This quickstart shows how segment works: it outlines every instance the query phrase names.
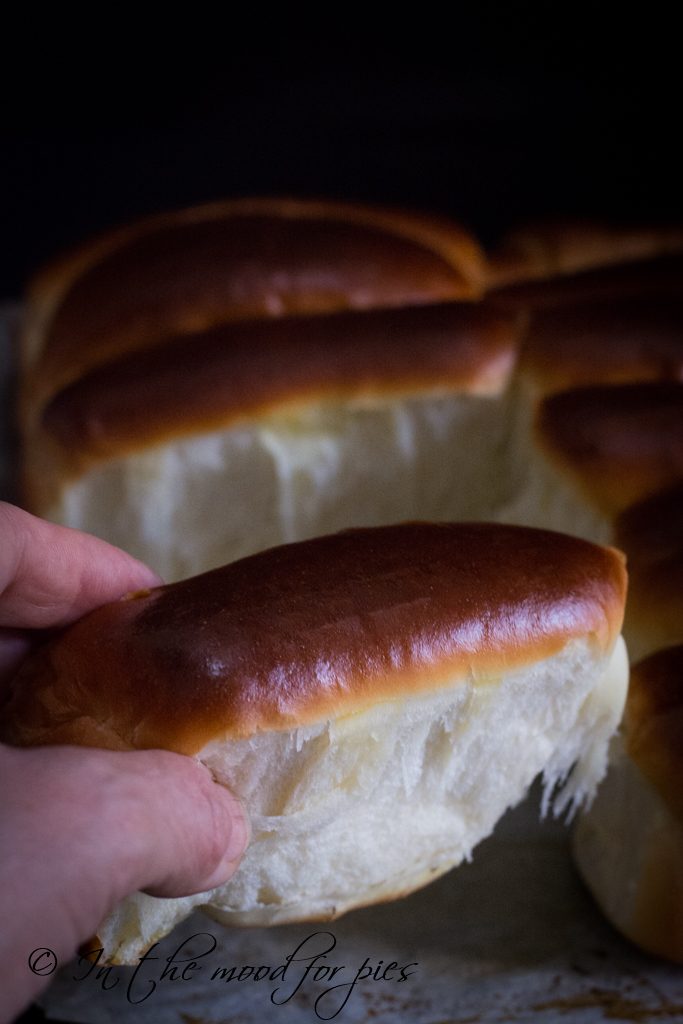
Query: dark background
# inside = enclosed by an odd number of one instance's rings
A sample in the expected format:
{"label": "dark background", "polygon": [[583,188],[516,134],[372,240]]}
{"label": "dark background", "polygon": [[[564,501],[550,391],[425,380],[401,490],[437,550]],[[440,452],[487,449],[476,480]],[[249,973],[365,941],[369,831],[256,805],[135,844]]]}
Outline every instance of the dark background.
{"label": "dark background", "polygon": [[314,32],[306,21],[264,34],[210,22],[173,25],[172,39],[103,18],[97,25],[80,24],[77,37],[66,31],[19,34],[12,71],[4,68],[0,208],[3,230],[0,258],[0,297],[18,294],[29,272],[51,255],[85,236],[145,213],[226,196],[284,194],[378,201],[446,212],[468,223],[488,241],[510,223],[537,216],[593,216],[631,220],[680,220],[681,60],[677,29],[648,7],[626,24],[623,10],[598,28],[594,10],[504,4],[483,5],[467,15],[455,4],[450,25],[415,9],[411,20],[368,34],[349,27],[349,10],[329,11],[329,25]]}

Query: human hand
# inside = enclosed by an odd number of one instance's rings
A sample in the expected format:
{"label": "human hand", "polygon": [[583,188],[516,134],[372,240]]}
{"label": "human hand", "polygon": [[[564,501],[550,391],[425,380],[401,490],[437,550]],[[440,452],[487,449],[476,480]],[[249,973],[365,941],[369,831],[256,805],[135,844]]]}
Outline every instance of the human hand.
{"label": "human hand", "polygon": [[[10,1021],[50,979],[30,972],[27,959],[34,949],[50,949],[59,962],[68,959],[96,930],[100,922],[126,894],[141,889],[158,896],[180,896],[215,887],[234,873],[248,840],[248,826],[240,803],[212,779],[206,768],[189,758],[165,751],[115,752],[69,747],[22,750],[0,746],[0,1020]],[[157,585],[160,581],[150,570],[126,554],[90,536],[46,523],[0,502],[0,687],[11,677],[41,630],[65,626],[92,608],[132,590]]]}

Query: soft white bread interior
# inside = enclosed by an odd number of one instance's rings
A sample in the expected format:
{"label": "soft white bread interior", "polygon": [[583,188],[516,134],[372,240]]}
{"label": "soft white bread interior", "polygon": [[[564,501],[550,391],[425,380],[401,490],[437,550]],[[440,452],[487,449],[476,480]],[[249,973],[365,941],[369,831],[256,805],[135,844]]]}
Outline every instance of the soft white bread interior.
{"label": "soft white bread interior", "polygon": [[252,844],[232,881],[212,892],[172,901],[138,895],[125,902],[98,932],[111,958],[131,962],[194,907],[201,906],[227,923],[260,925],[333,916],[357,906],[399,896],[421,886],[466,858],[507,808],[521,800],[537,773],[544,773],[547,805],[557,784],[556,811],[590,798],[605,769],[607,745],[622,713],[629,670],[620,631],[625,593],[624,561],[616,551],[550,532],[485,524],[409,524],[372,530],[350,531],[261,553],[209,574],[136,595],[90,614],[27,662],[5,709],[3,739],[22,744],[76,743],[119,748],[162,746],[197,757],[248,806],[252,824]]}
{"label": "soft white bread interior", "polygon": [[[525,796],[534,778],[542,771],[547,794],[576,765],[557,807],[591,797],[606,768],[607,741],[619,721],[627,689],[627,656],[620,638],[610,660],[597,659],[588,641],[569,643],[560,654],[489,681],[490,690],[454,678],[447,694],[438,693],[386,702],[376,709],[330,721],[323,725],[233,743],[213,742],[196,755],[234,792],[242,794],[251,812],[252,842],[234,879],[215,891],[171,901],[138,894],[130,898],[98,929],[98,939],[120,962],[131,962],[197,906],[225,925],[269,925],[300,920],[329,920],[355,907],[403,896],[431,881],[469,857],[478,842],[491,833],[501,815]],[[273,800],[272,783],[276,773],[280,800]]]}
{"label": "soft white bread interior", "polygon": [[[517,315],[451,304],[251,324],[182,339],[173,346],[106,367],[68,388],[49,404],[29,449],[33,494],[44,515],[97,534],[127,549],[156,568],[165,579],[176,580],[276,544],[306,538],[350,526],[380,525],[407,518],[491,518],[514,483],[509,473],[495,473],[506,461],[509,388],[522,321]],[[144,399],[151,382],[160,390],[153,410]]]}
{"label": "soft white bread interior", "polygon": [[583,486],[588,470],[544,449],[532,405],[520,401],[520,389],[510,388],[501,394],[485,396],[457,393],[333,402],[313,402],[296,410],[265,415],[256,420],[155,445],[101,462],[61,488],[58,500],[44,508],[48,517],[97,535],[130,551],[173,582],[277,544],[306,539],[347,527],[387,525],[406,518],[449,520],[481,519],[557,529],[606,544],[611,536],[611,519],[596,496]]}
{"label": "soft white bread interior", "polygon": [[622,732],[613,742],[610,754],[610,770],[590,810],[580,818],[574,837],[575,857],[581,873],[607,917],[626,936],[650,952],[683,963],[683,751],[683,646],[657,652],[634,667]]}
{"label": "soft white bread interior", "polygon": [[[539,406],[525,376],[513,378],[524,319],[492,308],[448,304],[360,314],[305,318],[193,336],[144,356],[136,355],[92,373],[59,394],[47,407],[40,426],[27,441],[27,467],[34,508],[47,517],[94,533],[128,550],[173,581],[274,545],[353,526],[383,525],[410,517],[443,520],[478,518],[554,528],[606,543],[612,523],[601,499],[606,482],[622,487],[624,472],[610,473],[612,451],[600,452],[600,439],[611,411],[601,417],[599,401],[582,418],[582,435],[596,438],[597,454],[589,459],[573,444],[571,432],[555,430],[551,397]],[[627,446],[639,412],[623,405],[620,414]],[[656,458],[648,454],[635,461],[647,470]],[[153,408],[144,398],[151,385],[157,390]],[[591,477],[601,482],[601,490],[585,485]]]}

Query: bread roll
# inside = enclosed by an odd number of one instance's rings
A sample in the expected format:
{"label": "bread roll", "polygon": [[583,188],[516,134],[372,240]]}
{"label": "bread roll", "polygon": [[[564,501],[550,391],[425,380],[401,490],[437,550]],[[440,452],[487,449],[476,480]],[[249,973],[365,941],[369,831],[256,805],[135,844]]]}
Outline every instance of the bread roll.
{"label": "bread roll", "polygon": [[525,339],[522,370],[540,395],[586,385],[683,379],[683,229],[661,227],[656,230],[566,224],[527,229],[511,235],[492,259],[490,296],[506,308],[532,310],[530,329]]}
{"label": "bread roll", "polygon": [[[94,532],[146,560],[167,580],[182,578],[270,546],[350,526],[377,525],[411,517],[435,519],[491,517],[503,479],[493,493],[480,473],[481,462],[494,464],[505,443],[507,388],[516,358],[523,315],[444,300],[478,298],[485,282],[483,256],[477,243],[457,225],[421,215],[324,202],[245,200],[171,214],[112,233],[45,271],[31,287],[24,344],[24,497],[37,514]],[[476,446],[468,463],[441,474],[466,438]]]}
{"label": "bread roll", "polygon": [[591,891],[609,919],[625,935],[649,952],[683,963],[683,737],[683,645],[659,651],[633,668],[621,736],[612,745],[610,770],[589,812],[581,817],[574,838],[576,861]]}
{"label": "bread roll", "polygon": [[[459,438],[470,435],[492,456],[501,443],[505,420],[497,415],[516,357],[520,324],[518,316],[459,305],[435,306],[234,324],[167,340],[167,344],[105,364],[61,391],[45,408],[29,449],[28,481],[33,505],[47,515],[98,533],[147,559],[167,578],[179,578],[271,545],[350,525],[372,525],[416,514],[444,518],[454,504],[461,515],[472,514],[484,496],[477,465],[445,480],[429,468],[445,464]],[[227,511],[217,520],[214,510],[221,505]],[[191,550],[182,550],[184,536]]]}
{"label": "bread roll", "polygon": [[607,742],[621,715],[627,680],[626,656],[619,634],[625,593],[624,561],[617,552],[554,533],[485,524],[409,524],[379,529],[351,531],[268,551],[181,583],[131,595],[88,615],[35,655],[17,678],[5,712],[2,739],[21,744],[74,743],[120,749],[162,747],[196,757],[248,805],[252,823],[252,844],[232,881],[212,892],[172,901],[139,895],[127,901],[99,931],[109,954],[119,961],[132,961],[196,905],[229,924],[264,924],[333,917],[356,906],[396,897],[425,884],[467,857],[507,808],[521,800],[534,777],[543,771],[548,805],[554,785],[564,784],[555,807],[574,805],[591,795],[605,768]]}
{"label": "bread roll", "polygon": [[624,631],[631,659],[639,663],[633,668],[625,716],[620,733],[611,743],[609,771],[588,814],[580,817],[574,837],[575,861],[604,913],[623,934],[649,952],[683,962],[683,804],[681,800],[683,769],[683,645],[683,625],[683,485],[677,484],[624,510],[616,520],[615,538],[628,557],[630,582]]}
{"label": "bread roll", "polygon": [[490,286],[495,288],[525,282],[572,275],[598,268],[643,261],[683,251],[683,228],[675,225],[636,225],[628,226],[603,222],[560,221],[532,224],[510,231],[498,244],[490,258],[488,276]]}
{"label": "bread roll", "polygon": [[618,518],[615,525],[615,536],[618,546],[626,552],[631,566],[639,567],[654,563],[683,550],[683,483],[679,483],[627,508]]}
{"label": "bread roll", "polygon": [[683,381],[683,303],[680,296],[625,295],[618,299],[585,300],[539,309],[534,312],[525,342],[522,369],[524,375],[532,380],[536,391],[545,394],[591,385],[620,384],[667,380]]}
{"label": "bread roll", "polygon": [[33,280],[28,297],[27,324],[23,345],[25,370],[30,373],[35,400],[44,402],[51,394],[94,367],[128,352],[148,349],[170,337],[239,321],[390,307],[481,297],[485,282],[485,260],[477,241],[457,224],[431,216],[344,203],[287,199],[247,199],[219,202],[149,218],[107,234],[49,266]]}
{"label": "bread roll", "polygon": [[538,436],[547,453],[570,473],[587,496],[612,515],[674,483],[683,480],[683,382],[650,382],[641,384],[584,388],[562,392],[546,399],[540,407],[538,419]]}
{"label": "bread roll", "polygon": [[616,538],[619,545],[627,554],[631,568],[631,589],[625,628],[632,659],[638,660],[660,649],[683,643],[683,484],[678,484],[627,509],[618,519],[616,525]]}

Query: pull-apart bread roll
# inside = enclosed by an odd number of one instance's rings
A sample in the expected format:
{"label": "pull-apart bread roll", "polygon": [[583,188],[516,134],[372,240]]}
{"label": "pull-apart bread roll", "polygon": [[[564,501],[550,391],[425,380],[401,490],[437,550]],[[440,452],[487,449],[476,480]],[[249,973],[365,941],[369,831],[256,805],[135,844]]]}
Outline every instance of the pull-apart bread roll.
{"label": "pull-apart bread roll", "polygon": [[530,325],[525,337],[522,364],[523,377],[537,395],[583,386],[642,382],[654,380],[683,380],[683,228],[630,229],[596,225],[548,224],[509,235],[492,255],[489,268],[490,296],[507,308],[531,311]]}
{"label": "pull-apart bread roll", "polygon": [[168,340],[164,346],[129,355],[91,372],[61,391],[43,410],[39,432],[28,441],[31,507],[45,516],[97,534],[151,564],[164,578],[173,581],[282,542],[298,540],[351,526],[382,525],[408,518],[491,518],[509,477],[502,471],[508,417],[499,415],[515,357],[517,318],[476,307],[435,306],[233,324]]}
{"label": "pull-apart bread roll", "polygon": [[496,288],[509,287],[524,283],[572,276],[602,268],[648,261],[683,252],[683,226],[663,224],[634,224],[630,226],[616,223],[589,221],[546,221],[512,229],[499,241],[489,260],[487,272],[489,287]]}
{"label": "pull-apart bread roll", "polygon": [[[609,772],[586,816],[581,816],[575,835],[575,854],[580,869],[603,911],[624,934],[647,950],[683,962],[683,760],[683,648],[670,646],[683,642],[683,263],[680,228],[633,231],[584,226],[557,225],[509,236],[492,260],[493,298],[505,308],[529,310],[530,322],[518,368],[526,401],[532,406],[534,436],[556,473],[569,477],[588,508],[601,513],[607,534],[627,554],[630,579],[624,633],[633,660],[652,655],[634,668],[623,729],[611,744]],[[586,536],[599,536],[587,522]]]}
{"label": "pull-apart bread roll", "polygon": [[549,459],[571,477],[589,502],[593,502],[612,517],[633,503],[657,494],[661,489],[683,481],[683,382],[646,382],[648,383],[579,388],[552,395],[541,404],[537,418],[537,436]]}
{"label": "pull-apart bread roll", "polygon": [[626,936],[650,952],[683,963],[683,645],[653,653],[633,669],[621,735],[613,741],[609,771],[589,812],[580,819],[574,838],[576,859],[584,878],[607,917]]}
{"label": "pull-apart bread roll", "polygon": [[478,244],[457,225],[423,216],[336,204],[261,200],[219,204],[156,218],[109,235],[50,268],[36,279],[29,297],[24,349],[23,423],[26,503],[37,513],[96,534],[131,551],[172,581],[274,545],[354,526],[379,525],[406,519],[492,518],[510,488],[510,474],[506,472],[511,379],[524,317],[518,310],[491,309],[478,302],[484,286],[484,259]]}
{"label": "pull-apart bread roll", "polygon": [[652,295],[638,291],[643,284],[643,275],[633,282],[629,294],[592,299],[581,299],[534,310],[525,342],[522,362],[524,374],[540,393],[558,392],[564,389],[599,384],[620,384],[670,380],[683,382],[683,260],[677,261],[678,279],[670,294]]}
{"label": "pull-apart bread roll", "polygon": [[[511,236],[492,258],[492,266],[507,264],[507,286],[493,288],[487,301],[508,310],[525,310],[528,316],[515,378],[518,392],[515,452],[530,451],[526,486],[520,490],[517,501],[503,510],[502,518],[537,525],[533,507],[543,507],[548,525],[606,543],[615,539],[615,519],[624,510],[683,480],[683,232],[682,228],[632,229],[592,225],[550,225]],[[674,603],[664,617],[670,622],[681,609],[681,572],[672,565],[668,585],[662,564],[651,572],[650,594],[659,594],[657,612],[648,596],[645,601],[656,618],[671,598]],[[525,263],[524,250],[546,253],[545,264]],[[629,609],[646,586],[630,588]]]}
{"label": "pull-apart bread roll", "polygon": [[24,363],[36,367],[42,397],[110,358],[161,343],[174,334],[192,333],[221,323],[480,298],[485,286],[485,262],[482,250],[472,236],[451,221],[423,214],[333,202],[274,198],[224,201],[155,216],[115,230],[65,256],[36,276],[30,289]]}
{"label": "pull-apart bread roll", "polygon": [[407,524],[383,528],[353,530],[260,553],[187,581],[136,594],[93,612],[38,652],[18,676],[4,711],[4,739],[19,744],[73,743],[119,749],[163,747],[196,757],[248,805],[252,823],[252,842],[233,880],[216,890],[180,900],[161,900],[138,894],[119,907],[98,932],[110,957],[131,961],[197,905],[227,924],[263,924],[335,917],[351,908],[408,894],[462,861],[542,771],[548,804],[555,784],[562,786],[554,806],[558,811],[591,796],[605,768],[607,743],[622,713],[627,677],[626,655],[619,635],[625,597],[625,569],[619,552],[560,534],[518,527],[481,524]]}
{"label": "pull-apart bread roll", "polygon": [[509,499],[498,507],[496,517],[504,521],[551,527],[604,543],[613,541],[615,519],[623,509],[683,480],[683,382],[649,381],[643,383],[603,385],[577,388],[554,393],[536,402],[521,395],[507,453],[510,467],[517,466],[516,477],[520,484]]}
{"label": "pull-apart bread roll", "polygon": [[631,582],[625,627],[625,631],[632,659],[637,660],[660,649],[683,643],[683,482],[638,503],[624,511],[616,522],[616,539],[619,547],[625,551],[629,560]]}
{"label": "pull-apart bread roll", "polygon": [[551,528],[610,542],[615,512],[680,477],[683,257],[676,254],[678,234],[585,227],[553,242],[578,253],[536,281],[521,257],[515,284],[494,288],[483,302],[487,264],[477,243],[457,224],[427,216],[327,202],[248,200],[216,204],[158,217],[115,231],[54,264],[37,277],[30,291],[24,345],[23,425],[25,500],[33,512],[108,539],[150,564],[170,582],[273,546],[351,527],[383,525],[412,518],[434,520],[485,519]]}

